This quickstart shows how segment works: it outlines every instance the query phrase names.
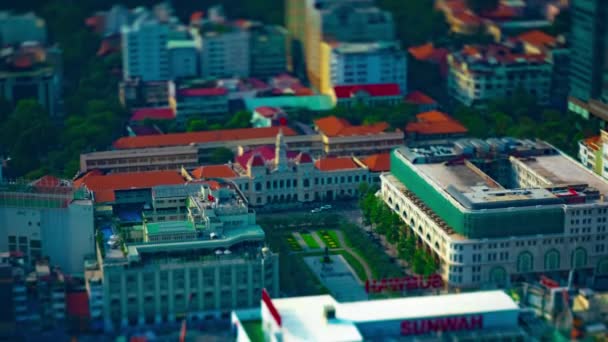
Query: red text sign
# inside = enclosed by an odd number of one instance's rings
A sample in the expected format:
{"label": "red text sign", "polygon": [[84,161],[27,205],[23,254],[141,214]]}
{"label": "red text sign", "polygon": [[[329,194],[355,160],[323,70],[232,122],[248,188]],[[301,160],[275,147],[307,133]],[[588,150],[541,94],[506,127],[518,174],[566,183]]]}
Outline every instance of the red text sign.
{"label": "red text sign", "polygon": [[407,336],[408,335],[417,335],[440,332],[449,332],[474,330],[483,328],[483,315],[476,315],[474,316],[467,316],[451,317],[428,319],[416,320],[402,321],[401,326],[401,335]]}
{"label": "red text sign", "polygon": [[365,284],[365,289],[367,293],[379,293],[385,291],[397,291],[410,290],[436,288],[440,288],[444,286],[443,280],[439,274],[433,274],[425,278],[419,275],[402,277],[403,278],[386,278],[378,280],[367,280]]}

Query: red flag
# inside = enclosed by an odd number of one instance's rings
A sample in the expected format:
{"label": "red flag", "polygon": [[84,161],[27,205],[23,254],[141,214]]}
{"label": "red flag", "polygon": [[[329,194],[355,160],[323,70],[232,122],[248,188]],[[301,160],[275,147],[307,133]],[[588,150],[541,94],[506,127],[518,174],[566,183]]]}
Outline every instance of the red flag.
{"label": "red flag", "polygon": [[213,196],[210,194],[208,194],[208,200],[212,202],[216,201],[215,200],[214,196]]}

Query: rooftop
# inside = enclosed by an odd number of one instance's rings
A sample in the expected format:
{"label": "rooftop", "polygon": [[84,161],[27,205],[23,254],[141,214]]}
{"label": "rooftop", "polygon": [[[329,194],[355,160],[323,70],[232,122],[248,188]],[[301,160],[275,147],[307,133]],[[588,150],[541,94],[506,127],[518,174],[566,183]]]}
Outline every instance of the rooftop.
{"label": "rooftop", "polygon": [[445,134],[463,134],[469,132],[461,123],[442,112],[436,111],[431,111],[416,115],[417,122],[408,123],[405,129],[406,133],[411,134],[413,133],[426,135]]}
{"label": "rooftop", "polygon": [[197,168],[191,172],[192,176],[197,179],[212,178],[231,178],[238,177],[238,174],[227,165],[208,165],[206,166],[202,166]]}
{"label": "rooftop", "polygon": [[533,31],[528,31],[521,34],[517,37],[517,39],[526,43],[537,46],[542,46],[546,47],[555,45],[557,41],[556,38],[542,31],[538,30],[531,30]]}
{"label": "rooftop", "polygon": [[280,108],[267,106],[261,106],[263,107],[259,107],[255,108],[255,112],[262,116],[266,117],[267,118],[273,118],[275,115],[283,112]]}
{"label": "rooftop", "polygon": [[194,232],[195,228],[193,223],[189,221],[167,221],[163,222],[146,223],[146,229],[148,235],[171,234],[181,233],[188,232]]}
{"label": "rooftop", "polygon": [[420,105],[427,105],[434,104],[438,103],[434,99],[422,92],[418,91],[413,91],[406,96],[405,99],[406,102],[415,104]]}
{"label": "rooftop", "polygon": [[392,83],[386,84],[376,84],[354,85],[350,85],[334,86],[334,93],[338,99],[349,98],[353,97],[360,93],[365,93],[370,96],[374,97],[391,96],[400,96],[401,92],[398,84]]}
{"label": "rooftop", "polygon": [[511,46],[504,44],[491,44],[489,45],[466,45],[458,52],[450,54],[451,59],[456,63],[466,63],[471,68],[477,65],[485,66],[501,64],[505,65],[530,63],[533,64],[539,64],[546,63],[546,56],[541,53],[526,53],[522,47],[515,46]]}
{"label": "rooftop", "polygon": [[335,43],[333,49],[333,53],[344,54],[351,54],[372,53],[387,50],[397,51],[400,50],[399,44],[396,42],[386,42],[352,43],[347,43],[341,42],[339,43]]}
{"label": "rooftop", "polygon": [[89,172],[74,182],[77,186],[84,185],[95,194],[95,199],[97,203],[111,201],[115,198],[113,192],[116,190],[122,190],[142,188],[150,188],[159,185],[173,185],[186,183],[183,177],[176,171],[151,171],[147,172],[125,173],[116,173],[104,175],[94,172]]}
{"label": "rooftop", "polygon": [[143,121],[147,119],[158,120],[168,120],[175,119],[175,114],[172,108],[154,108],[140,108],[132,110],[132,115],[130,121]]}
{"label": "rooftop", "polygon": [[340,158],[323,158],[316,160],[315,165],[316,168],[322,171],[336,171],[343,170],[358,169],[359,167],[353,160],[352,158],[348,157],[342,157]]}
{"label": "rooftop", "polygon": [[449,52],[449,50],[445,48],[435,48],[433,43],[427,43],[422,45],[410,47],[408,51],[412,56],[418,60],[425,61],[429,61],[433,62],[438,63],[445,59]]}
{"label": "rooftop", "polygon": [[213,88],[183,88],[177,90],[177,95],[184,97],[196,97],[217,96],[222,96],[228,94],[228,89],[221,87],[215,87]]}
{"label": "rooftop", "polygon": [[380,134],[386,131],[389,127],[388,123],[385,122],[381,122],[370,125],[363,125],[355,126],[350,124],[347,120],[333,116],[322,118],[314,121],[315,125],[320,132],[329,137],[365,135]]}
{"label": "rooftop", "polygon": [[386,172],[390,171],[390,153],[384,153],[380,154],[376,154],[366,157],[360,161],[367,166],[370,171],[375,172]]}
{"label": "rooftop", "polygon": [[169,134],[150,136],[126,137],[120,138],[114,142],[114,147],[118,149],[127,149],[153,147],[171,146],[175,146],[215,142],[232,141],[236,141],[253,139],[272,138],[276,137],[279,129],[282,129],[284,136],[291,136],[298,135],[295,131],[288,127],[266,127],[264,128],[249,128],[211,131]]}

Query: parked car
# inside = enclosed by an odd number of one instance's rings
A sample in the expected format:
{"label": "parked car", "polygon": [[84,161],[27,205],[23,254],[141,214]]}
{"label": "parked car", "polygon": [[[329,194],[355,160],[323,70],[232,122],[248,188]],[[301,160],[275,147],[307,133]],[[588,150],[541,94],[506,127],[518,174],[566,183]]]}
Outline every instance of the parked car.
{"label": "parked car", "polygon": [[332,205],[328,204],[326,205],[324,205],[320,207],[322,210],[327,210],[332,209]]}
{"label": "parked car", "polygon": [[314,208],[316,209],[312,209],[310,212],[314,214],[314,213],[318,213],[322,211],[318,208]]}

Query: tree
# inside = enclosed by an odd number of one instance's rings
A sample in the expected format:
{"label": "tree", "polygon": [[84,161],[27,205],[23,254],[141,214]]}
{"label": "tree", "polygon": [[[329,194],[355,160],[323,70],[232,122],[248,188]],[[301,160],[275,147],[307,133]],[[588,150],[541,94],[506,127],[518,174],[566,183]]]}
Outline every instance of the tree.
{"label": "tree", "polygon": [[187,121],[186,130],[187,132],[191,132],[204,131],[208,129],[208,124],[206,120],[202,119],[191,119]]}
{"label": "tree", "polygon": [[230,149],[222,147],[213,150],[210,157],[209,161],[214,164],[222,164],[226,163],[234,158],[234,154]]}
{"label": "tree", "polygon": [[228,129],[245,128],[249,127],[251,122],[252,113],[248,111],[237,111],[231,118],[226,125],[227,130]]}
{"label": "tree", "polygon": [[499,4],[499,0],[466,0],[466,3],[469,9],[476,13],[481,13],[491,11],[497,8]]}

